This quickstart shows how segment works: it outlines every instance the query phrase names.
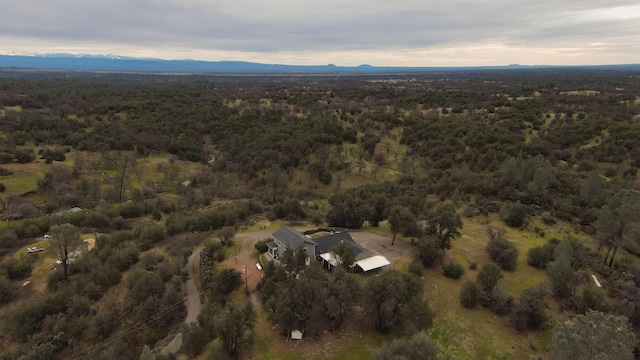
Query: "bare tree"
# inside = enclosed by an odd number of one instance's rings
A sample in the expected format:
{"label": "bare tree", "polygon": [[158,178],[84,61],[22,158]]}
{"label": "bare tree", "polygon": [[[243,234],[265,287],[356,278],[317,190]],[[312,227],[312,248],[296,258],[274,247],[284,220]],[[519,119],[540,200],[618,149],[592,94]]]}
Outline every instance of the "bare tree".
{"label": "bare tree", "polygon": [[70,256],[83,242],[80,236],[80,231],[76,226],[66,223],[68,224],[57,225],[51,226],[50,231],[51,237],[48,244],[48,250],[51,254],[55,254],[60,260],[63,267],[65,280],[68,280],[68,269]]}

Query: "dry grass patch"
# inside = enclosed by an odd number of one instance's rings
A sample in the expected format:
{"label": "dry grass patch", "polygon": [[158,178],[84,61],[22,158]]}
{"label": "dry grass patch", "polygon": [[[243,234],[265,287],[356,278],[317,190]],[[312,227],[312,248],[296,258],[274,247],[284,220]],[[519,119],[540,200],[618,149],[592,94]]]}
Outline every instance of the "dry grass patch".
{"label": "dry grass patch", "polygon": [[599,95],[601,91],[593,90],[574,90],[576,91],[572,91],[560,92],[561,95],[565,95],[584,96],[592,96]]}

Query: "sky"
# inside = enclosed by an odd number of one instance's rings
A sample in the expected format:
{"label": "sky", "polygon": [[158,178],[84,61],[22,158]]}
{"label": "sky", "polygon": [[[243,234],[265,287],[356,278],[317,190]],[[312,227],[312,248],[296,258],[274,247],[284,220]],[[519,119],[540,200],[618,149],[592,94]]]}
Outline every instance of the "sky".
{"label": "sky", "polygon": [[640,2],[623,0],[319,0],[32,0],[0,0],[0,54],[25,55],[59,53],[127,56],[169,59],[192,59],[213,61],[236,60],[273,64],[353,66],[363,64],[379,66],[472,66],[517,64],[526,65],[588,65],[640,63]]}

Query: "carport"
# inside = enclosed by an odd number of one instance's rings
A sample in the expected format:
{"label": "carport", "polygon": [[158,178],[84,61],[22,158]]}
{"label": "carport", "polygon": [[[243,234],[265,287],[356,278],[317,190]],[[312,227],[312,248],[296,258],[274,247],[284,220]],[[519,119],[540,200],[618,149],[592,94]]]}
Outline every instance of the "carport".
{"label": "carport", "polygon": [[384,257],[380,255],[377,255],[357,261],[356,264],[363,272],[366,272],[384,267],[390,265],[390,262]]}

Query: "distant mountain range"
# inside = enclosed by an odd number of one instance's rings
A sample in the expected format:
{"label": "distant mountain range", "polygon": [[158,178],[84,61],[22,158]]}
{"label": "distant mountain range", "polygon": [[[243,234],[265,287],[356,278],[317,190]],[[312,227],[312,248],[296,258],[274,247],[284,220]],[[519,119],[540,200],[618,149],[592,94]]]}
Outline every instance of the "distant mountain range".
{"label": "distant mountain range", "polygon": [[525,66],[514,64],[506,66],[453,67],[383,67],[364,65],[352,67],[347,66],[325,65],[295,65],[267,64],[237,61],[166,60],[160,59],[123,57],[112,55],[88,55],[50,54],[29,56],[17,55],[0,55],[0,68],[10,69],[89,71],[135,72],[158,73],[208,73],[231,74],[371,74],[394,73],[443,72],[478,70],[538,69],[561,68],[589,68],[600,69],[640,71],[640,64],[585,66],[559,66],[547,65]]}

